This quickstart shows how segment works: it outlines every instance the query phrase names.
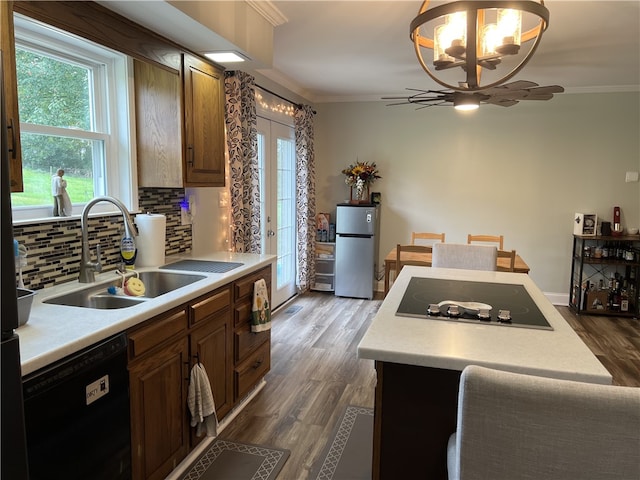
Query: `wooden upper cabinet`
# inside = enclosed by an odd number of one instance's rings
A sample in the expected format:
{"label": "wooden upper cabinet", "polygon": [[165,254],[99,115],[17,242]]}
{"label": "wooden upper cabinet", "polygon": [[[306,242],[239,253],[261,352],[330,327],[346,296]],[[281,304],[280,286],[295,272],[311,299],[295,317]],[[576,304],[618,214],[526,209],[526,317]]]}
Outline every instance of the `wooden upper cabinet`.
{"label": "wooden upper cabinet", "polygon": [[171,72],[149,63],[135,60],[134,69],[138,178],[140,187],[183,187],[182,148],[182,129],[180,99],[181,82],[179,74]]}
{"label": "wooden upper cabinet", "polygon": [[4,97],[6,112],[7,135],[9,152],[10,178],[11,192],[23,192],[22,161],[20,139],[20,129],[17,88],[13,18],[13,1],[0,1],[0,47],[2,51],[2,64]]}
{"label": "wooden upper cabinet", "polygon": [[[184,55],[183,86],[177,74],[149,63],[140,61],[134,61],[134,77],[136,105],[137,155],[139,185],[145,187],[168,187],[225,186],[224,141],[224,88],[223,73],[211,64],[190,55]],[[181,109],[181,93],[184,99],[184,105]]]}
{"label": "wooden upper cabinet", "polygon": [[225,186],[224,133],[224,83],[223,72],[211,64],[189,54],[183,56],[185,140],[185,186]]}

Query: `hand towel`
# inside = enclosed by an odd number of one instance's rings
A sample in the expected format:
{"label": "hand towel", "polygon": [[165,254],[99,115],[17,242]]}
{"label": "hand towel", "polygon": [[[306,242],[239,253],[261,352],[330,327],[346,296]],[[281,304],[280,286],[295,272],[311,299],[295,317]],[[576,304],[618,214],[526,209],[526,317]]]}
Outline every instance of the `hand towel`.
{"label": "hand towel", "polygon": [[267,287],[264,279],[259,279],[254,284],[254,292],[252,312],[252,320],[251,331],[255,333],[265,331],[271,328],[270,306],[269,304]]}
{"label": "hand towel", "polygon": [[211,388],[206,371],[201,363],[196,363],[191,371],[190,381],[188,389],[188,406],[192,417],[191,426],[196,428],[196,434],[199,438],[204,431],[207,436],[215,437],[217,433],[218,422],[215,410],[215,406]]}

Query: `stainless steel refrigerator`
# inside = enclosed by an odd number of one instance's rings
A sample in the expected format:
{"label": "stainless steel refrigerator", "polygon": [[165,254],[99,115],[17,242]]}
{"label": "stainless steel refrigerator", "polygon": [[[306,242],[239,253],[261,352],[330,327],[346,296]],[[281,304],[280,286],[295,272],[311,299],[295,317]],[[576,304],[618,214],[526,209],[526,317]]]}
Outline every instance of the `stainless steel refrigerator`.
{"label": "stainless steel refrigerator", "polygon": [[338,204],[336,219],[336,254],[335,277],[335,295],[339,296],[372,299],[376,282],[375,275],[377,268],[379,233],[379,206],[370,204]]}

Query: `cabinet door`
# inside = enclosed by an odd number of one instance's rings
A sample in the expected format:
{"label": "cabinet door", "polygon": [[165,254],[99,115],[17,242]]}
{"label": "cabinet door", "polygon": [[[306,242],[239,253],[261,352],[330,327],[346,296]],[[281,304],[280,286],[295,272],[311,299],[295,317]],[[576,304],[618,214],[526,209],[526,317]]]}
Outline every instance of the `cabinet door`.
{"label": "cabinet door", "polygon": [[225,186],[224,138],[224,86],[223,73],[211,64],[190,55],[184,55],[184,88],[185,140],[186,144],[185,161],[185,186]]}
{"label": "cabinet door", "polygon": [[139,185],[145,187],[183,187],[182,150],[180,95],[180,74],[171,72],[146,62],[134,60],[134,72],[138,176]]}
{"label": "cabinet door", "polygon": [[212,390],[218,419],[220,420],[231,410],[233,403],[233,392],[232,373],[233,369],[232,350],[231,311],[228,307],[202,322],[201,326],[191,332],[191,354],[202,363],[207,373]]}
{"label": "cabinet door", "polygon": [[10,177],[10,187],[12,192],[23,192],[22,161],[20,139],[20,127],[18,106],[17,85],[13,20],[13,1],[1,1],[0,6],[0,48],[2,52],[2,67],[6,122],[9,153]]}
{"label": "cabinet door", "polygon": [[130,369],[130,386],[132,433],[132,462],[133,478],[143,480],[164,479],[187,454],[189,450],[187,413],[188,339],[183,337],[151,355],[140,359]]}

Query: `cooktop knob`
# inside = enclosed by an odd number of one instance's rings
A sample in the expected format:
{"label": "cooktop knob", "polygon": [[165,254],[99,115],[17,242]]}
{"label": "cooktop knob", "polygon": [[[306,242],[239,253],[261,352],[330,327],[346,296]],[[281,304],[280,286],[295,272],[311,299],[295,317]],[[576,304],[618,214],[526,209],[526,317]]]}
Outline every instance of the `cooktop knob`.
{"label": "cooktop knob", "polygon": [[480,320],[489,321],[491,320],[490,309],[480,308],[477,315]]}
{"label": "cooktop knob", "polygon": [[459,307],[456,305],[450,305],[447,312],[449,316],[454,317],[458,317],[460,314]]}
{"label": "cooktop knob", "polygon": [[435,316],[441,315],[440,314],[440,308],[438,304],[429,304],[429,306],[427,310],[428,315]]}
{"label": "cooktop knob", "polygon": [[511,323],[511,318],[510,311],[508,310],[499,310],[498,318],[498,322],[505,323]]}

